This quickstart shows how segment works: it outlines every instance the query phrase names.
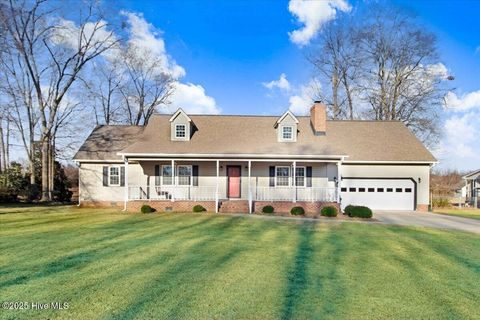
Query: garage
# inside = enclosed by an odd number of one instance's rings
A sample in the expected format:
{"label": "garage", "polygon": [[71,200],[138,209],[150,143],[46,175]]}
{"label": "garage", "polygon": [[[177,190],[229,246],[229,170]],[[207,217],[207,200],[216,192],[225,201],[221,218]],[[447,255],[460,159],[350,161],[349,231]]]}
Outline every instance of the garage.
{"label": "garage", "polygon": [[361,205],[366,206],[374,210],[415,210],[415,200],[416,186],[414,181],[409,178],[343,178],[341,186],[341,197],[342,209],[349,205]]}

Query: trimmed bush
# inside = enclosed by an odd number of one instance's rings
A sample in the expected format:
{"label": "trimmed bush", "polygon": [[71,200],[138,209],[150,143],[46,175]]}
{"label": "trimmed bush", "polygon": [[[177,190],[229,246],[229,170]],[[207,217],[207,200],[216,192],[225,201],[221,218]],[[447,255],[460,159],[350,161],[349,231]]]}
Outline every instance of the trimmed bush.
{"label": "trimmed bush", "polygon": [[349,215],[349,212],[354,209],[354,206],[352,205],[347,205],[344,210],[343,214],[345,215]]}
{"label": "trimmed bush", "polygon": [[352,217],[365,218],[371,218],[373,215],[372,211],[370,208],[363,206],[347,206],[345,209],[345,213],[349,215],[348,216]]}
{"label": "trimmed bush", "polygon": [[151,206],[147,205],[142,205],[141,209],[141,213],[147,214],[145,213],[150,213],[154,212],[154,210]]}
{"label": "trimmed bush", "polygon": [[193,212],[201,212],[208,211],[201,205],[195,205],[193,208]]}
{"label": "trimmed bush", "polygon": [[305,212],[304,208],[300,206],[295,206],[297,207],[293,207],[290,212],[293,215],[304,215],[305,213]]}
{"label": "trimmed bush", "polygon": [[336,217],[338,215],[338,211],[336,207],[332,206],[326,206],[321,209],[321,214],[322,216],[331,217]]}
{"label": "trimmed bush", "polygon": [[271,205],[267,205],[262,208],[262,213],[268,214],[272,214],[274,213],[274,209]]}

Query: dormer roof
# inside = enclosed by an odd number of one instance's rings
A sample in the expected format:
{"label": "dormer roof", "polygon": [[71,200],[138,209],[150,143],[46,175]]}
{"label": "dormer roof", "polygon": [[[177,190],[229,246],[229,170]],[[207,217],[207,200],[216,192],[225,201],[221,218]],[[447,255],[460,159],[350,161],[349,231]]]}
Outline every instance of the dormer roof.
{"label": "dormer roof", "polygon": [[178,115],[183,114],[189,122],[192,122],[191,118],[184,112],[182,108],[179,108],[172,116],[169,120],[171,122],[175,120],[178,116]]}
{"label": "dormer roof", "polygon": [[279,117],[275,123],[274,127],[276,128],[278,125],[278,124],[282,122],[284,118],[288,115],[290,115],[297,125],[299,122],[298,120],[290,110],[288,110],[280,117]]}

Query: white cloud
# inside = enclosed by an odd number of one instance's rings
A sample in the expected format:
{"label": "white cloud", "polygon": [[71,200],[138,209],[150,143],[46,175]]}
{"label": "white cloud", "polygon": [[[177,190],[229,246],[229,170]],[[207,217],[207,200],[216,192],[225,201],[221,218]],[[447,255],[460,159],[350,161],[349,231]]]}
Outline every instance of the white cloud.
{"label": "white cloud", "polygon": [[303,26],[299,29],[289,33],[290,39],[293,42],[301,46],[307,45],[310,41],[318,32],[324,24],[331,20],[335,19],[337,11],[347,12],[350,11],[351,7],[347,1],[343,0],[324,0],[320,1],[296,0],[291,0],[288,9]]}
{"label": "white cloud", "polygon": [[125,16],[129,25],[129,38],[128,43],[136,50],[140,50],[141,56],[147,59],[150,57],[161,60],[161,69],[170,73],[174,78],[178,80],[175,84],[175,90],[170,98],[171,104],[159,111],[163,113],[167,112],[172,113],[181,107],[188,113],[201,114],[217,114],[221,112],[216,103],[214,98],[207,95],[203,86],[191,83],[182,83],[179,79],[185,76],[186,72],[184,68],[176,63],[167,53],[164,40],[162,37],[163,33],[145,20],[143,15],[122,10],[121,14]]}
{"label": "white cloud", "polygon": [[111,46],[117,42],[117,39],[114,33],[108,29],[108,25],[106,21],[102,20],[95,22],[86,22],[83,28],[82,35],[80,33],[80,27],[76,25],[73,21],[61,18],[56,21],[56,25],[51,34],[50,39],[55,45],[63,46],[74,50],[78,49],[80,38],[82,41],[83,46],[88,40],[92,43],[89,51],[98,50],[98,47],[93,44],[97,43],[99,44],[104,42],[103,47]]}
{"label": "white cloud", "polygon": [[128,43],[140,54],[138,55],[147,57],[151,56],[160,60],[162,71],[170,73],[176,80],[186,75],[185,69],[179,65],[167,54],[164,41],[162,37],[163,33],[145,20],[142,14],[125,11],[121,11],[121,14],[127,18],[127,22],[129,26],[129,38]]}
{"label": "white cloud", "polygon": [[443,129],[443,136],[438,148],[433,152],[440,161],[440,167],[445,168],[454,168],[464,170],[477,169],[480,162],[480,149],[478,149],[478,143],[480,136],[480,122],[476,120],[480,118],[480,111],[472,111],[459,115],[455,114],[446,120]]}
{"label": "white cloud", "polygon": [[271,90],[275,89],[273,88],[277,88],[279,89],[287,92],[290,91],[291,87],[289,82],[287,79],[285,74],[283,73],[279,76],[281,77],[277,80],[273,80],[269,82],[266,82],[262,83],[263,86]]}
{"label": "white cloud", "polygon": [[456,94],[452,92],[448,92],[445,98],[445,107],[454,111],[464,111],[476,108],[480,108],[480,90],[461,95],[459,98]]}
{"label": "white cloud", "polygon": [[221,111],[216,104],[215,99],[205,94],[205,89],[201,85],[197,85],[190,83],[185,84],[181,83],[177,83],[175,86],[175,91],[170,99],[172,103],[167,108],[161,109],[162,113],[172,113],[180,107],[187,113],[198,114],[219,114]]}
{"label": "white cloud", "polygon": [[305,85],[301,85],[296,91],[297,93],[289,97],[289,110],[296,115],[308,115],[313,102],[316,92],[318,92],[320,84],[316,79],[312,79],[309,83]]}

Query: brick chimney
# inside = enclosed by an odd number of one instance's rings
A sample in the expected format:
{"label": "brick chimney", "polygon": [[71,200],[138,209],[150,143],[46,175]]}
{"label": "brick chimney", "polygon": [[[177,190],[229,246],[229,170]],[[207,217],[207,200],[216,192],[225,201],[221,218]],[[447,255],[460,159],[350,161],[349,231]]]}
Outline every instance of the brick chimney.
{"label": "brick chimney", "polygon": [[326,105],[325,105],[319,101],[315,101],[313,105],[310,110],[310,122],[315,135],[324,135],[326,132],[326,122],[327,118],[326,111]]}

